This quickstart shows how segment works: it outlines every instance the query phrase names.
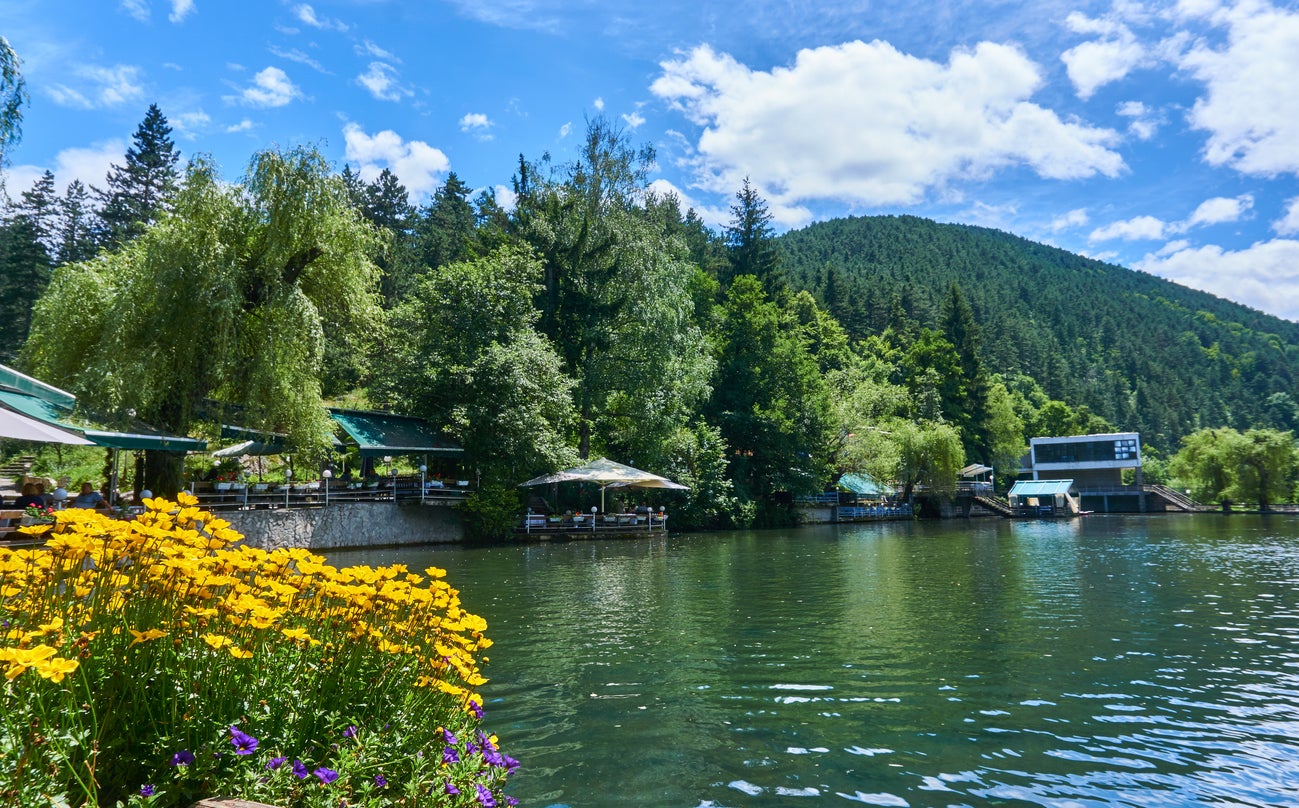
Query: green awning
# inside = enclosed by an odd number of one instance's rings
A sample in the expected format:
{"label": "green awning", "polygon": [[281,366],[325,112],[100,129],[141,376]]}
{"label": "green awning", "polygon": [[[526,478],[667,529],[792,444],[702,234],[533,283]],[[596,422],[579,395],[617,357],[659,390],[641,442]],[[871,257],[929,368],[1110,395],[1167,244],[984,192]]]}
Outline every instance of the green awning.
{"label": "green awning", "polygon": [[876,497],[886,497],[896,492],[881,485],[868,475],[855,473],[846,473],[841,476],[838,482],[839,486],[859,496]]}
{"label": "green awning", "polygon": [[447,438],[429,422],[417,417],[365,411],[331,409],[330,414],[359,448],[362,457],[372,457],[396,455],[430,455],[455,456],[463,454],[463,449]]}
{"label": "green awning", "polygon": [[1017,481],[1008,493],[1008,497],[1041,497],[1067,493],[1073,485],[1073,479],[1064,480],[1031,480]]}
{"label": "green awning", "polygon": [[134,450],[138,449],[177,452],[202,451],[207,447],[204,441],[186,437],[169,435],[146,427],[136,427],[134,432],[118,432],[76,424],[70,420],[70,410],[38,397],[10,390],[0,390],[0,405],[54,426],[81,434],[98,446],[109,448]]}
{"label": "green awning", "polygon": [[0,386],[37,398],[71,410],[75,405],[75,395],[47,384],[6,366],[0,364]]}

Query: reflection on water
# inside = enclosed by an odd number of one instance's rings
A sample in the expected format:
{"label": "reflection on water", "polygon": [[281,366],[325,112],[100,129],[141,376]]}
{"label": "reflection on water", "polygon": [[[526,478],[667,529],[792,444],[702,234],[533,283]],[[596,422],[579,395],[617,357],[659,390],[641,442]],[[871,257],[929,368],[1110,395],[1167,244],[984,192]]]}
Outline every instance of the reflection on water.
{"label": "reflection on water", "polygon": [[1058,522],[981,521],[936,524],[883,524],[483,549],[338,553],[331,561],[446,566],[468,609],[486,616],[495,645],[487,669],[488,724],[523,765],[510,790],[525,805],[747,806],[852,802],[888,806],[969,805],[1299,805],[1299,523],[1285,517],[1208,516],[1098,517]]}

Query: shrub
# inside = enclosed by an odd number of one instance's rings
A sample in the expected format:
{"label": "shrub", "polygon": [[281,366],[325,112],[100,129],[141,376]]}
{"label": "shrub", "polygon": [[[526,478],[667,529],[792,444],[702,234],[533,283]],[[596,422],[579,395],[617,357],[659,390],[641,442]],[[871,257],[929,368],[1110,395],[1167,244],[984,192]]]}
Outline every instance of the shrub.
{"label": "shrub", "polygon": [[489,646],[483,619],[464,611],[443,570],[429,567],[421,577],[402,566],[333,568],[305,550],[263,551],[235,544],[242,538],[228,523],[196,508],[196,500],[182,492],[178,501],[146,500],[146,513],[129,523],[86,510],[57,511],[55,524],[22,529],[47,540],[42,548],[0,548],[0,667],[8,667],[0,709],[0,805],[186,805],[209,796],[233,796],[285,806],[411,806],[514,803],[500,791],[515,765],[480,728],[482,676],[476,654]]}

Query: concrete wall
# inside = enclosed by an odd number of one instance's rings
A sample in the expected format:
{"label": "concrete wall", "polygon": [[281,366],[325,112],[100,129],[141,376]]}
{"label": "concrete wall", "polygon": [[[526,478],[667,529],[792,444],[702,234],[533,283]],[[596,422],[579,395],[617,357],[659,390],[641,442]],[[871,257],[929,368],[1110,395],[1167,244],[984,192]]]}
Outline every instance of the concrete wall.
{"label": "concrete wall", "polygon": [[389,502],[336,503],[322,508],[259,510],[224,512],[219,515],[245,536],[248,545],[268,550],[282,547],[321,550],[365,547],[408,546],[458,542],[464,539],[463,523],[459,509],[443,505],[395,504]]}

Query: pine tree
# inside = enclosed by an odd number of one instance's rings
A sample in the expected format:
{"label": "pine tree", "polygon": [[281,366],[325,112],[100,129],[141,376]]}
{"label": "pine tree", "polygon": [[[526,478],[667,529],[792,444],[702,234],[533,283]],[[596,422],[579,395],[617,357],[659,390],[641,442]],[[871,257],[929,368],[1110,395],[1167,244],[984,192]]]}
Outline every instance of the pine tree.
{"label": "pine tree", "polygon": [[56,253],[59,226],[60,206],[55,190],[55,177],[51,171],[46,170],[30,189],[22,193],[18,211],[30,224],[36,239],[44,246],[47,256]]}
{"label": "pine tree", "polygon": [[766,204],[748,178],[746,177],[740,190],[736,194],[736,203],[731,206],[732,220],[725,230],[725,238],[731,262],[729,277],[722,279],[725,286],[740,275],[751,275],[759,279],[768,295],[774,300],[782,299],[786,284],[775,245],[774,231],[771,225],[772,218]]}
{"label": "pine tree", "polygon": [[943,304],[943,334],[956,350],[959,362],[960,382],[963,393],[963,405],[959,414],[953,414],[960,431],[967,458],[972,462],[988,463],[992,460],[988,424],[989,419],[988,404],[989,380],[980,357],[979,330],[971,308],[962,295],[958,286],[953,283]]}
{"label": "pine tree", "polygon": [[102,202],[100,243],[111,248],[117,248],[137,237],[165,211],[169,209],[179,181],[178,161],[179,155],[170,136],[172,130],[156,104],[151,105],[133,137],[133,144],[126,152],[124,165],[113,165],[108,173],[107,189],[98,192]]}
{"label": "pine tree", "polygon": [[48,285],[51,271],[50,254],[40,240],[37,228],[26,214],[19,212],[0,225],[0,362],[13,363],[29,332],[34,304]]}
{"label": "pine tree", "polygon": [[462,182],[455,172],[450,172],[444,183],[435,193],[430,203],[425,209],[418,227],[419,254],[424,264],[430,268],[435,268],[471,257],[476,226],[476,214],[469,200],[470,188]]}
{"label": "pine tree", "polygon": [[93,222],[94,212],[90,204],[89,193],[80,180],[74,180],[68,185],[60,206],[61,210],[56,257],[58,264],[78,262],[94,257],[96,250],[93,231]]}

